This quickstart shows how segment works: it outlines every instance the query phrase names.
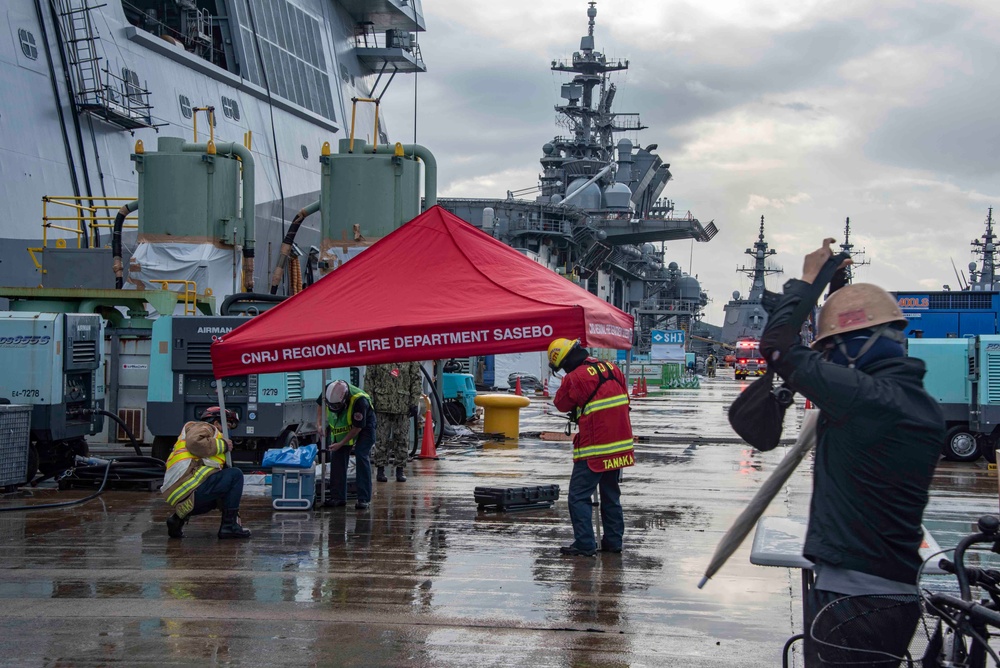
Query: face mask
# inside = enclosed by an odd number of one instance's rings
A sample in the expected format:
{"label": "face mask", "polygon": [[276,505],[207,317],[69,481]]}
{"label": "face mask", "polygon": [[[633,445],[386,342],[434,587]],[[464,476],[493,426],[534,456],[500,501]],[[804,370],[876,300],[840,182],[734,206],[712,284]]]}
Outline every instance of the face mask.
{"label": "face mask", "polygon": [[841,366],[862,369],[876,362],[887,359],[903,357],[905,353],[902,343],[894,340],[888,336],[880,336],[868,346],[873,333],[867,332],[850,338],[838,340],[838,345],[833,345],[824,351],[824,358],[833,363]]}
{"label": "face mask", "polygon": [[346,403],[343,402],[335,404],[329,404],[329,409],[335,413],[339,413],[343,411],[346,407]]}

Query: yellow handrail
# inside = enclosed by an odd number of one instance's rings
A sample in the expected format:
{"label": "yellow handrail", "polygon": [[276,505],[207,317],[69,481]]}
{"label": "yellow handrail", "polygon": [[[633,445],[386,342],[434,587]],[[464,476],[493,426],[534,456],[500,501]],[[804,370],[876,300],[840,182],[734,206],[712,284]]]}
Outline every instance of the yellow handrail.
{"label": "yellow handrail", "polygon": [[[41,249],[32,249],[37,252],[49,246],[48,230],[55,230],[68,232],[77,236],[77,248],[83,248],[83,235],[87,233],[86,227],[91,228],[90,247],[97,246],[97,232],[103,228],[111,229],[121,203],[133,201],[134,197],[86,196],[42,196],[42,203],[42,231],[43,243]],[[49,203],[56,206],[67,208],[76,213],[69,215],[49,215]],[[76,222],[76,228],[57,224],[62,222]],[[125,224],[123,229],[134,229],[138,227],[136,223]],[[65,247],[67,240],[61,238],[56,240],[64,245],[58,247]]]}
{"label": "yellow handrail", "polygon": [[182,296],[182,303],[184,307],[184,315],[197,315],[196,303],[197,297],[197,285],[195,281],[183,280],[175,279],[177,280],[156,280],[151,282],[160,284],[164,290],[170,290],[169,285],[184,285],[184,291],[178,291]]}
{"label": "yellow handrail", "polygon": [[204,107],[196,107],[192,109],[193,113],[193,127],[194,143],[198,143],[198,138],[197,119],[199,110],[207,112],[209,124],[210,142],[214,144],[214,129],[215,123],[214,116],[215,106],[206,106]]}
{"label": "yellow handrail", "polygon": [[348,152],[353,154],[354,147],[356,112],[357,102],[373,103],[375,105],[374,132],[373,144],[376,150],[378,145],[379,137],[379,116],[380,98],[352,98],[351,130],[350,131]]}

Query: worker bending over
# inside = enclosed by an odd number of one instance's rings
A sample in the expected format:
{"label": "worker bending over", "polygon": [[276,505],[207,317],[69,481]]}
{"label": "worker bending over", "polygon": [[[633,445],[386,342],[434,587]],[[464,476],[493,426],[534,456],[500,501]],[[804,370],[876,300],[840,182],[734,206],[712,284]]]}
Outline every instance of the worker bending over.
{"label": "worker bending over", "polygon": [[622,550],[624,519],[620,499],[621,468],[634,464],[633,437],[629,414],[629,400],[626,381],[623,374],[614,364],[592,358],[579,341],[561,338],[553,341],[548,348],[549,365],[554,372],[565,370],[566,374],[554,398],[554,405],[559,411],[569,412],[579,428],[573,439],[573,469],[569,488],[568,503],[574,534],[574,543],[560,548],[563,555],[593,556],[597,550],[592,519],[592,498],[595,490],[600,489],[600,508],[603,534],[600,551],[618,553]]}

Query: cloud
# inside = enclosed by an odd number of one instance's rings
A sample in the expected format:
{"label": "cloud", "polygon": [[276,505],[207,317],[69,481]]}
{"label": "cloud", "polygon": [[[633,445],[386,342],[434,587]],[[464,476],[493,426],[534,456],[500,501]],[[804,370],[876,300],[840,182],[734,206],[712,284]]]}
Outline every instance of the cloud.
{"label": "cloud", "polygon": [[786,205],[809,201],[812,198],[806,193],[798,193],[784,197],[770,197],[754,194],[750,195],[744,211],[749,212],[766,209],[784,209]]}
{"label": "cloud", "polygon": [[[933,2],[838,0],[716,0],[709,2],[666,0],[599,0],[595,44],[611,58],[629,58],[630,70],[615,77],[617,112],[638,112],[647,129],[628,137],[640,145],[654,143],[675,176],[663,194],[704,221],[715,220],[720,232],[710,244],[668,243],[668,258],[695,272],[713,299],[707,320],[721,323],[722,306],[734,289],[746,287],[737,271],[764,215],[775,262],[794,276],[803,256],[826,235],[842,237],[845,218],[851,217],[853,237],[872,263],[858,269],[858,276],[891,289],[931,288],[955,281],[950,259],[963,268],[971,258],[967,242],[981,233],[987,207],[1000,202],[993,149],[1000,139],[1000,125],[994,120],[1000,80],[996,75],[996,35],[1000,33],[1000,5],[982,0],[944,0]],[[429,73],[419,76],[418,140],[437,155],[441,196],[502,198],[507,191],[536,185],[542,145],[560,132],[553,109],[566,76],[549,72],[551,59],[571,57],[587,29],[586,3],[576,0],[481,2],[437,0],[423,4],[428,30],[419,38]],[[394,135],[412,141],[413,86],[398,76],[383,105]]]}

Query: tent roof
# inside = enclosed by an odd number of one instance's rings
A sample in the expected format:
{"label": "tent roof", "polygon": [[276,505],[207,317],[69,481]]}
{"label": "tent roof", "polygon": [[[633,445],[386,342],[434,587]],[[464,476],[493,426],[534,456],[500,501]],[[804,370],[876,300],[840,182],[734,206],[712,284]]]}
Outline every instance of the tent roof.
{"label": "tent roof", "polygon": [[579,338],[584,346],[630,349],[634,318],[477,229],[437,205],[396,230],[313,285],[232,331],[211,346],[215,377],[274,372],[544,350],[554,337]]}

